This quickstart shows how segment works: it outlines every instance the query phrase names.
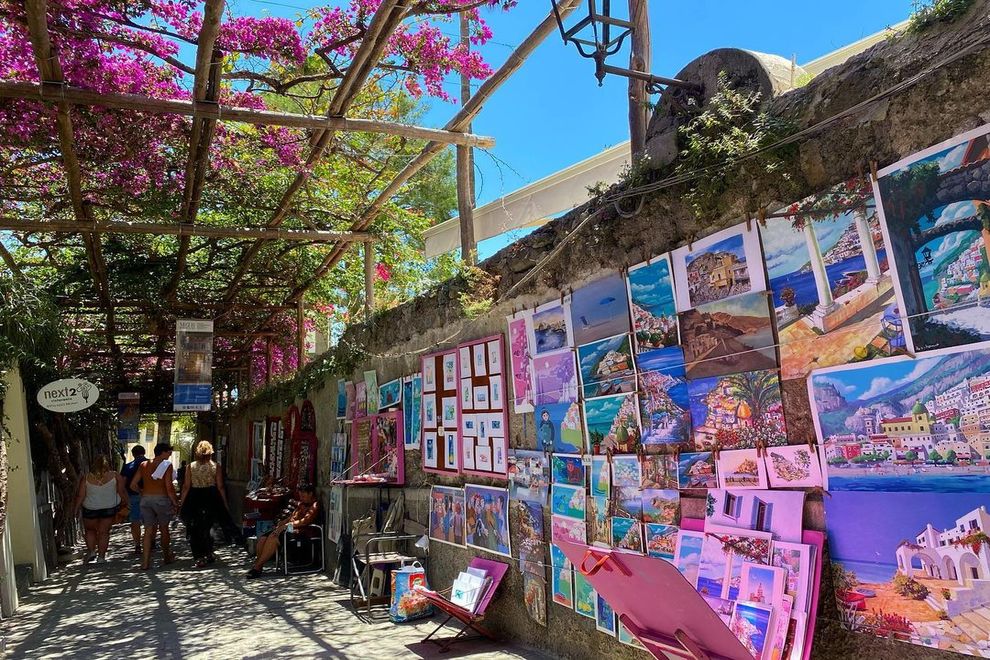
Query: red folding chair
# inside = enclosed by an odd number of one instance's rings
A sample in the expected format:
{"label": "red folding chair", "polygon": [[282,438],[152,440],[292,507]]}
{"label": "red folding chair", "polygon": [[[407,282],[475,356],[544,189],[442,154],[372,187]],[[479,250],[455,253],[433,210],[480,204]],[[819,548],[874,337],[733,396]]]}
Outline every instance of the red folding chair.
{"label": "red folding chair", "polygon": [[[507,563],[474,557],[468,567],[485,570],[491,579],[486,591],[481,595],[473,612],[453,603],[438,593],[430,591],[423,592],[430,602],[449,616],[422,641],[438,644],[441,653],[448,651],[454,643],[481,639],[496,639],[493,635],[481,626],[486,611],[500,583],[508,569]],[[461,625],[461,629],[454,635],[441,638],[433,637],[450,622],[455,618]]]}

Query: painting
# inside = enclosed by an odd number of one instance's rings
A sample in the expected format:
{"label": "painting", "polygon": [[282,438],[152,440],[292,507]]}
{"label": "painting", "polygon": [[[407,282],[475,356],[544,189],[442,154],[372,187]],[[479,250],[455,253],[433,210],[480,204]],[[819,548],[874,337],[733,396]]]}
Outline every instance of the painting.
{"label": "painting", "polygon": [[748,488],[765,489],[769,486],[765,465],[757,449],[740,449],[728,451],[722,451],[717,460],[718,483],[720,488],[750,489]]}
{"label": "painting", "polygon": [[744,563],[742,567],[742,574],[740,584],[740,599],[749,602],[775,606],[781,603],[785,592],[786,576],[786,569],[767,565]]}
{"label": "painting", "polygon": [[512,393],[513,411],[518,414],[532,412],[534,408],[533,376],[532,361],[534,353],[531,340],[532,311],[523,311],[514,315],[507,317],[507,334],[509,346],[510,372],[512,387]]}
{"label": "painting", "polygon": [[632,320],[635,351],[637,355],[659,349],[676,346],[680,343],[674,295],[674,286],[668,254],[662,255],[651,260],[629,268],[627,274],[627,283]]}
{"label": "painting", "polygon": [[617,617],[617,638],[620,643],[637,648],[641,649],[645,648],[642,644]]}
{"label": "painting", "polygon": [[860,365],[849,365],[812,372],[808,384],[816,432],[823,449],[829,490],[882,490],[908,492],[990,492],[990,435],[985,432],[990,400],[984,390],[990,382],[990,348],[960,347],[933,351],[915,359],[898,357],[876,360]]}
{"label": "painting", "polygon": [[570,300],[568,296],[561,301],[551,301],[536,308],[532,313],[533,347],[533,357],[564,348],[574,346],[574,342],[570,319]]}
{"label": "painting", "polygon": [[985,126],[960,135],[910,156],[880,171],[874,185],[885,243],[890,249],[891,270],[900,310],[899,320],[908,319],[906,337],[908,351],[914,353],[990,340],[990,311],[986,307],[990,293],[990,268],[987,256],[987,242],[990,238],[984,224],[990,179],[990,170],[985,165],[990,152],[989,128]]}
{"label": "painting", "polygon": [[[900,314],[888,265],[888,255],[868,178],[855,178],[795,204],[770,218],[760,230],[779,337],[782,380],[805,378],[813,369],[855,362],[902,353],[906,347]],[[823,206],[838,210],[820,211]]]}
{"label": "painting", "polygon": [[377,407],[380,402],[378,389],[377,372],[373,370],[364,371],[365,395],[365,414],[372,414],[377,412]]}
{"label": "painting", "polygon": [[684,356],[680,346],[651,351],[637,356],[640,410],[643,436],[642,441],[645,446],[664,445],[686,445],[691,442],[690,402],[684,369]]}
{"label": "painting", "polygon": [[693,587],[697,586],[699,566],[705,536],[704,532],[680,529],[677,534],[677,541],[674,560],[675,565],[680,573]]}
{"label": "painting", "polygon": [[625,281],[620,274],[616,273],[594,281],[579,288],[572,293],[570,308],[574,345],[586,344],[600,339],[630,332],[629,301]]}
{"label": "painting", "polygon": [[587,578],[579,571],[574,571],[574,611],[579,615],[594,619],[597,601],[597,593]]}
{"label": "painting", "polygon": [[422,436],[422,377],[420,372],[403,379],[402,388],[402,400],[404,431],[404,441],[406,450],[420,449]]}
{"label": "painting", "polygon": [[585,485],[585,471],[582,456],[576,454],[572,455],[564,454],[553,454],[551,457],[551,477],[552,483],[558,483],[584,487]]}
{"label": "painting", "polygon": [[675,557],[679,529],[673,525],[646,523],[644,525],[645,547],[647,555],[673,562]]}
{"label": "painting", "polygon": [[587,499],[588,518],[588,543],[600,547],[610,547],[612,543],[610,521],[611,516],[610,512],[609,497],[593,496]]}
{"label": "painting", "polygon": [[758,233],[755,227],[747,229],[745,224],[739,224],[677,249],[671,253],[671,262],[676,283],[675,296],[677,311],[683,312],[697,306],[749,292],[765,291],[763,262]]}
{"label": "painting", "polygon": [[806,494],[803,490],[737,490],[711,489],[707,492],[706,509],[706,529],[711,526],[748,530],[771,534],[775,542],[780,541],[798,543],[802,540],[804,503]]}
{"label": "painting", "polygon": [[658,489],[645,489],[640,491],[642,506],[641,518],[644,522],[668,525],[677,525],[680,521],[680,503],[679,490],[675,489],[670,490]]}
{"label": "painting", "polygon": [[566,566],[552,566],[551,571],[552,578],[551,582],[552,600],[555,604],[563,606],[569,609],[573,609],[573,569],[568,565]]}
{"label": "painting", "polygon": [[543,452],[576,453],[582,451],[584,444],[583,428],[580,413],[580,405],[576,401],[571,403],[547,404],[538,406],[535,411],[537,445]]}
{"label": "painting", "polygon": [[431,502],[429,526],[429,538],[433,540],[463,547],[465,543],[465,495],[463,489],[434,485],[431,490]]}
{"label": "painting", "polygon": [[786,574],[785,579],[785,593],[793,598],[793,607],[796,612],[806,613],[810,611],[812,589],[811,588],[811,575],[813,552],[812,546],[796,543],[789,543],[781,541],[774,541],[771,556],[771,565],[785,569]]}
{"label": "painting", "polygon": [[400,405],[401,401],[402,385],[401,379],[395,379],[380,386],[378,392],[378,410],[381,411]]}
{"label": "painting", "polygon": [[345,419],[347,414],[347,381],[344,379],[338,379],[337,384],[336,409],[336,419]]}
{"label": "painting", "polygon": [[744,563],[769,564],[771,535],[754,532],[739,532],[735,530],[719,531],[708,530],[706,525],[706,534],[703,542],[699,565],[696,589],[700,594],[735,601],[739,600],[739,587]]}
{"label": "painting", "polygon": [[578,361],[583,395],[585,399],[636,391],[637,387],[630,335],[622,334],[579,346],[578,351]]}
{"label": "painting", "polygon": [[637,519],[618,517],[612,517],[611,521],[612,537],[612,545],[615,549],[630,551],[643,554],[643,540],[641,523]]}
{"label": "painting", "polygon": [[610,492],[611,480],[611,468],[608,456],[591,456],[591,473],[589,487],[592,496],[608,496]]}
{"label": "painting", "polygon": [[506,489],[466,484],[465,489],[466,521],[466,542],[468,546],[511,557],[508,518],[508,493]]}
{"label": "painting", "polygon": [[355,384],[355,410],[352,419],[366,417],[368,413],[367,408],[367,384],[363,379]]}
{"label": "painting", "polygon": [[718,484],[716,470],[715,459],[712,452],[693,452],[680,454],[678,458],[678,476],[680,489],[692,489],[717,488]]}
{"label": "painting", "polygon": [[523,572],[523,596],[525,608],[530,619],[544,627],[547,625],[546,598],[546,582],[542,568],[538,573],[528,572]]}
{"label": "painting", "polygon": [[594,454],[602,454],[608,451],[615,453],[634,453],[640,445],[641,433],[639,424],[638,405],[638,398],[635,393],[608,396],[584,401],[584,418],[589,451]]}
{"label": "painting", "polygon": [[755,659],[761,657],[768,640],[772,611],[772,607],[755,603],[744,602],[738,602],[733,612],[730,629],[737,638],[747,650]]}
{"label": "painting", "polygon": [[675,489],[679,488],[677,456],[665,454],[647,454],[642,457],[641,466],[641,488],[646,489]]}
{"label": "painting", "polygon": [[509,498],[515,500],[522,500],[543,503],[547,501],[550,479],[549,461],[546,454],[538,451],[514,449],[510,449],[508,456]]}
{"label": "painting", "polygon": [[731,449],[742,448],[753,448],[760,444],[771,446],[786,444],[786,427],[777,372],[773,370],[763,370],[702,379],[688,382],[691,417],[696,449],[709,449],[715,446]]}
{"label": "painting", "polygon": [[616,616],[614,611],[604,598],[598,595],[596,601],[596,629],[611,636],[615,636],[617,628],[616,621]]}
{"label": "painting", "polygon": [[576,363],[573,351],[570,347],[558,351],[534,357],[533,364],[534,392],[536,406],[578,402],[578,377]]}
{"label": "painting", "polygon": [[777,368],[777,358],[773,328],[768,301],[765,292],[745,294],[705,304],[681,313],[679,319],[687,379],[695,379],[723,375],[744,371],[754,371]]}
{"label": "painting", "polygon": [[770,488],[800,487],[805,488],[823,486],[821,467],[817,452],[807,445],[787,445],[783,446],[766,448],[765,459],[769,480]]}
{"label": "painting", "polygon": [[519,565],[521,573],[532,572],[544,575],[543,566],[545,558],[545,549],[543,507],[541,503],[520,500],[516,500],[513,505],[516,509],[518,518],[518,524],[515,528],[518,540]]}
{"label": "painting", "polygon": [[551,487],[551,513],[555,516],[562,516],[579,519],[584,522],[585,516],[585,506],[586,492],[583,486],[572,486],[554,483]]}
{"label": "painting", "polygon": [[639,520],[642,515],[642,499],[640,489],[636,486],[629,487],[615,487],[612,491],[612,503],[613,515]]}
{"label": "painting", "polygon": [[565,540],[583,544],[587,541],[586,524],[583,515],[581,519],[564,516],[552,516],[551,521],[551,536],[552,540]]}
{"label": "painting", "polygon": [[611,461],[612,479],[612,485],[616,487],[639,487],[641,482],[640,458],[636,455],[629,455],[625,456],[614,456]]}

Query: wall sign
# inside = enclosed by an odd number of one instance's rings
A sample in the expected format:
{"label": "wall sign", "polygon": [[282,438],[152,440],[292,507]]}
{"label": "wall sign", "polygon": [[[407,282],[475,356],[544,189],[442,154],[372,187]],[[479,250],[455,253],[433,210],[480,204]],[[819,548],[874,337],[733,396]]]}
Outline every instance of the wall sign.
{"label": "wall sign", "polygon": [[37,395],[37,402],[46,409],[55,412],[75,412],[90,408],[99,398],[100,392],[97,386],[87,380],[70,378],[57,380],[41,388]]}

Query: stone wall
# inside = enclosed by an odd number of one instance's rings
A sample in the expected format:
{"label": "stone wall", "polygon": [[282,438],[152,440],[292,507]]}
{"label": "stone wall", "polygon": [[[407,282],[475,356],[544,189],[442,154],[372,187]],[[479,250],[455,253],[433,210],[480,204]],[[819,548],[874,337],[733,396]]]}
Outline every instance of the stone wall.
{"label": "stone wall", "polygon": [[[551,223],[487,260],[481,267],[498,277],[498,302],[492,312],[472,320],[464,317],[459,301],[465,282],[455,281],[376,317],[370,325],[350,328],[341,345],[360,347],[366,357],[349,373],[329,374],[305,394],[316,405],[321,479],[326,479],[330,437],[338,425],[334,417],[337,377],[358,379],[364,369],[376,369],[380,383],[418,371],[420,353],[505,331],[505,316],[523,307],[533,307],[597,277],[637,263],[744,218],[757,187],[770,208],[778,208],[831,185],[895,161],[915,151],[990,121],[990,101],[985,97],[990,80],[989,0],[979,0],[966,18],[922,32],[888,40],[813,79],[808,85],[768,100],[767,109],[803,129],[849,109],[931,67],[935,63],[970,46],[975,50],[892,96],[806,136],[795,151],[788,195],[776,180],[754,181],[751,189],[730,191],[722,201],[720,217],[698,220],[680,200],[683,190],[668,188],[651,195],[634,217],[623,217],[606,208],[576,235],[570,235],[591,208],[581,208]],[[547,629],[530,622],[521,601],[521,577],[514,566],[489,620],[492,628],[505,636],[562,657],[633,657],[641,654],[595,631],[594,622],[549,603]],[[949,658],[949,653],[843,632],[837,624],[827,569],[823,581],[813,658]],[[246,472],[246,445],[250,420],[283,413],[293,398],[287,387],[266,392],[236,409],[230,421],[230,474],[234,488],[242,488]],[[427,488],[433,483],[463,485],[464,479],[448,479],[422,473],[419,451],[406,452],[407,508],[410,517],[425,524]],[[793,381],[785,385],[785,406],[790,438],[799,443],[814,435],[804,381]],[[475,551],[433,543],[428,575],[435,588],[446,588]],[[533,420],[510,414],[510,446],[535,448]],[[376,489],[349,489],[349,518],[359,517],[373,505]],[[825,529],[821,495],[810,495],[805,511],[805,528]],[[505,294],[562,242],[567,245],[512,297]],[[684,499],[684,516],[702,516],[702,500]]]}

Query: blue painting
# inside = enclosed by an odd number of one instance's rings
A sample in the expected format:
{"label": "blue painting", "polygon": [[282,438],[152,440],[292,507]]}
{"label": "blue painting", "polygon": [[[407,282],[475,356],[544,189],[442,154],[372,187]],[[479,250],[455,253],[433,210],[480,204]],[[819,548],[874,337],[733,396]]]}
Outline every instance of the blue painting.
{"label": "blue painting", "polygon": [[567,302],[553,301],[537,308],[534,312],[532,319],[534,338],[534,351],[536,355],[564,348],[572,345],[569,314]]}
{"label": "blue painting", "polygon": [[697,452],[693,453],[683,453],[678,456],[678,473],[679,485],[681,489],[707,488],[718,488],[714,455],[710,452]]}
{"label": "blue painting", "polygon": [[636,353],[639,354],[678,345],[679,341],[678,334],[678,323],[675,306],[673,283],[669,258],[665,254],[652,262],[629,268],[627,276]]}
{"label": "blue painting", "polygon": [[538,405],[535,410],[537,443],[541,451],[560,453],[579,453],[584,445],[584,439],[580,411],[580,406],[577,402],[567,403]]}
{"label": "blue painting", "polygon": [[674,347],[651,351],[637,355],[640,412],[643,445],[674,444],[687,444],[691,442],[690,406],[687,382],[685,375],[683,354],[680,347]]}
{"label": "blue painting", "polygon": [[732,618],[730,628],[746,649],[755,657],[761,657],[767,641],[772,610],[769,606],[764,606],[748,603],[737,603]]}
{"label": "blue painting", "polygon": [[574,342],[579,345],[629,332],[630,326],[629,303],[625,280],[617,273],[590,283],[574,291],[571,297],[570,309]]}
{"label": "blue painting", "polygon": [[569,485],[585,487],[585,471],[582,456],[578,455],[553,454],[551,458],[551,467],[552,483],[561,483]]}
{"label": "blue painting", "polygon": [[630,337],[627,333],[587,344],[578,347],[578,359],[584,399],[636,391],[636,378]]}

